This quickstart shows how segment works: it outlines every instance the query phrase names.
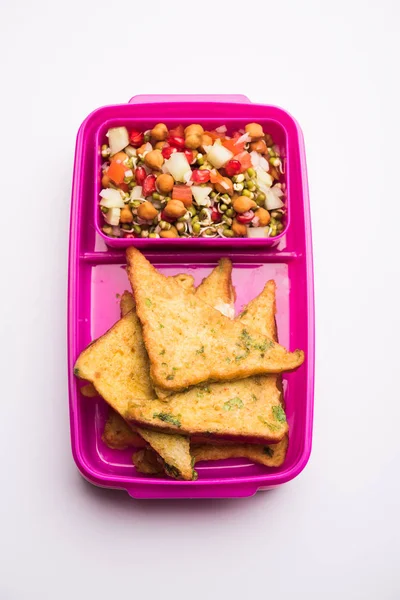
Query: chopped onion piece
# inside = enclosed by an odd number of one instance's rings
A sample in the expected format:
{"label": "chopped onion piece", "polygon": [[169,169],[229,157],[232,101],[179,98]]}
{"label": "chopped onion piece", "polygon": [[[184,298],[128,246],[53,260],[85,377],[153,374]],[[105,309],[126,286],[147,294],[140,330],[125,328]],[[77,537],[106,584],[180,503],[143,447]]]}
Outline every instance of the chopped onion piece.
{"label": "chopped onion piece", "polygon": [[113,155],[122,150],[129,145],[129,137],[128,132],[126,127],[115,127],[117,128],[112,128],[108,130],[107,135],[109,142],[110,150],[112,155]]}
{"label": "chopped onion piece", "polygon": [[135,186],[132,190],[130,194],[130,200],[144,200],[142,192],[142,186]]}
{"label": "chopped onion piece", "polygon": [[215,143],[214,144],[209,152],[207,152],[207,159],[214,167],[218,169],[222,167],[233,157],[233,153],[223,146],[219,144]]}
{"label": "chopped onion piece", "polygon": [[269,227],[248,227],[247,230],[247,237],[250,238],[265,238],[269,237]]}
{"label": "chopped onion piece", "polygon": [[254,151],[253,150],[250,154],[252,165],[254,167],[260,166],[260,160],[261,156],[258,152]]}
{"label": "chopped onion piece", "polygon": [[227,129],[228,128],[224,125],[223,125],[219,127],[214,130],[218,133],[222,133],[220,134],[226,133]]}
{"label": "chopped onion piece", "polygon": [[251,136],[247,133],[245,133],[235,141],[235,145],[245,142],[246,143],[251,141]]}
{"label": "chopped onion piece", "polygon": [[127,154],[129,158],[136,157],[137,155],[136,147],[135,149],[132,145],[128,145],[125,149],[125,153]]}
{"label": "chopped onion piece", "polygon": [[269,171],[269,164],[267,160],[266,160],[264,156],[260,155],[259,166],[266,171]]}
{"label": "chopped onion piece", "polygon": [[213,191],[213,187],[205,187],[193,185],[191,188],[192,194],[195,201],[199,206],[206,206],[206,207],[210,205],[210,201],[209,194]]}
{"label": "chopped onion piece", "polygon": [[101,190],[100,195],[102,199],[100,202],[100,205],[109,209],[116,208],[122,208],[125,206],[124,201],[121,195],[120,191],[112,188],[108,188]]}
{"label": "chopped onion piece", "polygon": [[266,209],[270,211],[275,210],[281,208],[284,204],[281,199],[283,193],[281,189],[275,186],[268,189],[265,193],[266,197],[265,204]]}
{"label": "chopped onion piece", "polygon": [[210,152],[213,146],[211,145],[203,145],[203,146],[204,151],[207,155],[209,151]]}
{"label": "chopped onion piece", "polygon": [[257,182],[260,187],[260,183],[261,184],[270,188],[273,182],[273,178],[263,169],[259,166],[256,166],[255,169],[257,178]]}
{"label": "chopped onion piece", "polygon": [[165,163],[167,167],[169,172],[177,182],[185,182],[185,176],[190,170],[190,166],[184,153],[180,152],[174,152],[171,156]]}
{"label": "chopped onion piece", "polygon": [[186,172],[183,177],[184,178],[184,182],[188,185],[190,185],[190,181],[192,176],[192,172],[189,168],[189,171]]}
{"label": "chopped onion piece", "polygon": [[116,226],[119,224],[121,209],[119,208],[110,208],[104,215],[105,220],[109,225]]}

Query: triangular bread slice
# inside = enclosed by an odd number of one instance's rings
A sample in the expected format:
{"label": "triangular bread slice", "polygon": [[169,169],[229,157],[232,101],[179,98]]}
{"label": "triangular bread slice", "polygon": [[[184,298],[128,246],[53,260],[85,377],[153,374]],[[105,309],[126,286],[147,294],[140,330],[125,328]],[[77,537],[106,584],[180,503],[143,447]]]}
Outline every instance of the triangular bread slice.
{"label": "triangular bread slice", "polygon": [[303,363],[304,355],[302,351],[289,352],[270,338],[260,335],[257,331],[250,333],[240,321],[228,319],[218,311],[181,288],[176,282],[158,272],[137,248],[129,247],[127,251],[128,273],[136,303],[136,309],[143,328],[143,336],[150,362],[150,371],[152,380],[156,386],[167,391],[181,391],[191,386],[209,381],[236,380],[258,374],[276,373],[295,369]]}
{"label": "triangular bread slice", "polygon": [[[81,353],[76,362],[74,372],[77,376],[92,383],[96,390],[115,411],[121,415],[125,414],[130,398],[135,397],[145,401],[151,400],[155,395],[149,375],[149,367],[148,358],[143,342],[141,325],[134,309],[134,300],[131,294],[125,293],[120,312],[125,313],[130,307],[131,311],[126,314],[107,332],[97,340],[92,343]],[[159,452],[165,463],[167,470],[171,459],[173,444],[175,444],[175,457],[170,469],[171,474],[180,472],[182,477],[189,479],[194,475],[193,468],[189,475],[187,466],[191,459],[188,447],[188,442],[180,435],[169,436],[165,457],[162,452],[163,444],[166,440],[165,435],[153,431],[145,432],[146,441]],[[175,276],[179,286],[183,285],[187,290],[193,289],[193,277],[183,274]],[[113,431],[108,428],[107,435],[103,434],[104,441],[110,440],[113,444]],[[210,295],[209,302],[214,299]],[[180,470],[178,463],[181,459]],[[140,428],[136,432],[141,434]]]}

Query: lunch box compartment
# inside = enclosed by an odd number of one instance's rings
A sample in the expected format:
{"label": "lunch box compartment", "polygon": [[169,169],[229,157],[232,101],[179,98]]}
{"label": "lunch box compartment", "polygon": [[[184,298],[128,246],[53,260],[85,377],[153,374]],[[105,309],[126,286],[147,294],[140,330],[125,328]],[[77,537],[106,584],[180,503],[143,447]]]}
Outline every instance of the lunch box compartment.
{"label": "lunch box compartment", "polygon": [[[156,247],[163,245],[190,248],[202,246],[213,247],[238,245],[246,247],[269,246],[276,246],[285,235],[290,225],[292,202],[296,203],[296,180],[300,162],[301,134],[295,121],[288,113],[277,107],[247,103],[237,104],[226,102],[173,102],[132,104],[100,108],[89,115],[81,127],[86,131],[87,150],[92,153],[93,177],[93,185],[90,195],[93,199],[94,220],[96,231],[110,247],[125,248],[132,245],[142,248]],[[249,122],[256,121],[263,125],[264,130],[272,135],[275,143],[280,147],[284,162],[285,172],[281,180],[286,184],[286,213],[284,221],[285,228],[279,235],[272,238],[213,238],[209,239],[197,238],[164,239],[132,238],[113,238],[106,235],[102,230],[104,219],[99,206],[101,186],[101,166],[104,161],[100,152],[101,145],[107,142],[106,133],[110,127],[126,126],[144,131],[162,121],[169,127],[174,127],[180,124],[186,125],[198,122],[202,124],[206,129],[226,125],[229,132],[242,128]]]}

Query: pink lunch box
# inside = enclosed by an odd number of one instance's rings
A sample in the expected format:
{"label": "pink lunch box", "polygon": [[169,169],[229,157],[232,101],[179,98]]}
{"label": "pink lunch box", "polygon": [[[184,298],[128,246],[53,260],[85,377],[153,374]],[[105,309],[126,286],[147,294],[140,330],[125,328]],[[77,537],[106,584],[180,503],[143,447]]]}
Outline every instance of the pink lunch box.
{"label": "pink lunch box", "polygon": [[[102,107],[90,114],[81,125],[77,137],[71,206],[68,303],[68,362],[71,439],[73,455],[79,470],[86,479],[99,486],[125,489],[133,498],[205,498],[250,496],[259,490],[271,489],[296,477],[306,465],[311,451],[314,384],[314,303],[311,228],[304,143],[299,125],[288,113],[274,106],[253,104],[244,96],[136,96],[126,104]],[[110,450],[101,439],[109,408],[101,398],[85,398],[78,389],[83,385],[73,374],[73,365],[80,352],[119,319],[119,294],[130,288],[126,273],[124,248],[131,244],[138,246],[161,272],[169,276],[183,271],[194,276],[197,286],[223,255],[231,258],[233,265],[233,280],[237,293],[236,311],[260,292],[268,279],[275,279],[277,286],[277,323],[280,343],[290,349],[301,348],[305,350],[306,361],[297,371],[283,375],[286,412],[290,430],[290,441],[286,460],[280,468],[274,469],[254,464],[246,459],[234,459],[196,464],[198,481],[179,481],[142,475],[136,471],[131,460],[132,450]],[[122,239],[108,238],[101,230],[101,214],[98,207],[101,158],[99,149],[109,128],[120,125],[144,130],[149,128],[162,121],[172,128],[179,124],[200,123],[209,129],[225,124],[229,130],[238,129],[250,122],[259,122],[285,152],[288,218],[280,237],[257,239]]]}

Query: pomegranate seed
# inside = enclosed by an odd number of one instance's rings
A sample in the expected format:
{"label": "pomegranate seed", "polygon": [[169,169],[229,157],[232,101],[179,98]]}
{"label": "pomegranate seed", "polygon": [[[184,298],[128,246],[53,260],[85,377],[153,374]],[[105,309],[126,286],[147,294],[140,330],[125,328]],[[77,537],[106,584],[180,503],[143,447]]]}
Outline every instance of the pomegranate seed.
{"label": "pomegranate seed", "polygon": [[130,238],[135,238],[135,234],[132,233],[124,232],[123,237],[125,238],[132,239]]}
{"label": "pomegranate seed", "polygon": [[239,173],[241,169],[241,164],[238,160],[232,159],[226,164],[225,169],[228,176],[231,177]]}
{"label": "pomegranate seed", "polygon": [[165,210],[164,209],[161,213],[161,220],[165,221],[169,223],[173,223],[175,219],[172,218],[168,216],[165,212]]}
{"label": "pomegranate seed", "polygon": [[184,152],[185,155],[189,164],[191,164],[193,162],[194,158],[193,152],[191,150],[185,149]]}
{"label": "pomegranate seed", "polygon": [[162,148],[161,153],[165,160],[169,159],[174,152],[177,152],[177,150],[175,147],[171,146],[166,146]]}
{"label": "pomegranate seed", "polygon": [[218,210],[214,207],[213,206],[211,213],[211,218],[213,222],[220,222],[222,217]]}
{"label": "pomegranate seed", "polygon": [[177,136],[170,136],[167,140],[168,143],[172,146],[173,146],[179,150],[184,150],[185,148],[185,141],[183,137]]}
{"label": "pomegranate seed", "polygon": [[210,179],[210,170],[206,169],[202,170],[196,169],[192,171],[192,180],[197,183],[204,183],[209,181]]}
{"label": "pomegranate seed", "polygon": [[147,174],[144,168],[145,167],[137,167],[135,171],[135,176],[137,185],[142,186],[144,181],[146,178]]}
{"label": "pomegranate seed", "polygon": [[244,213],[240,214],[237,214],[236,218],[239,223],[244,224],[249,224],[253,219],[255,215],[255,213],[251,210],[249,210]]}
{"label": "pomegranate seed", "polygon": [[136,148],[140,147],[142,145],[144,141],[144,133],[140,132],[136,130],[132,130],[129,137],[131,145]]}
{"label": "pomegranate seed", "polygon": [[149,174],[145,179],[143,183],[142,189],[143,197],[147,197],[151,195],[152,193],[156,191],[156,176],[152,174]]}

